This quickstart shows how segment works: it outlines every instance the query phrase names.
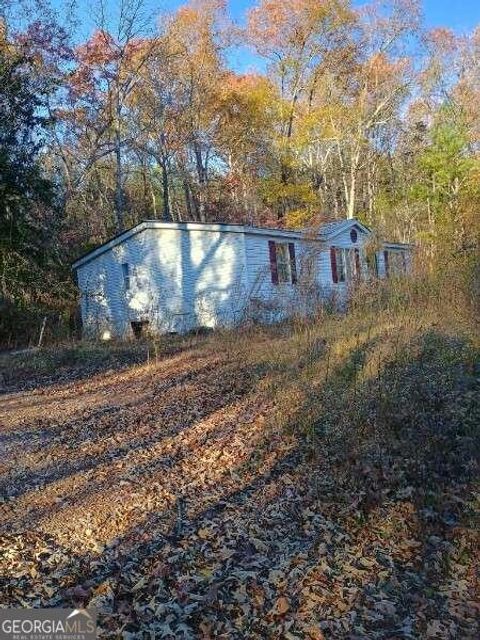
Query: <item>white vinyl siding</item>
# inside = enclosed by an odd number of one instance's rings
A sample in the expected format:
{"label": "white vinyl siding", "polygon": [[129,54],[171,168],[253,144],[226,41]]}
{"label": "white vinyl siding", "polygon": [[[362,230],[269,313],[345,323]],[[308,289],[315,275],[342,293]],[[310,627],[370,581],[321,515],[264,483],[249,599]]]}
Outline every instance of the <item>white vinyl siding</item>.
{"label": "white vinyl siding", "polygon": [[213,327],[238,321],[240,315],[239,302],[246,298],[246,282],[243,235],[213,231],[169,229],[146,229],[78,268],[78,282],[82,295],[81,300],[82,316],[86,335],[97,335],[102,329],[111,328],[113,336],[128,337],[132,335],[131,323],[148,321],[152,328],[160,332],[184,332],[199,326]]}
{"label": "white vinyl siding", "polygon": [[[85,334],[94,336],[108,330],[114,337],[132,337],[132,323],[148,323],[149,329],[160,333],[183,332],[200,327],[231,326],[251,317],[267,322],[274,322],[296,313],[311,312],[320,299],[332,297],[340,301],[347,299],[349,275],[356,274],[355,248],[359,250],[361,275],[368,273],[364,245],[369,235],[359,229],[357,241],[353,244],[349,228],[333,237],[328,242],[313,238],[304,238],[292,232],[194,224],[183,225],[153,222],[143,224],[79,261],[76,266]],[[339,275],[344,271],[344,280],[333,284],[330,251],[332,246],[339,250],[337,268]],[[272,282],[270,243],[275,243],[278,284]],[[384,250],[377,255],[379,277],[385,277]],[[293,253],[295,257],[295,278],[292,267]],[[392,248],[389,253],[401,250]]]}

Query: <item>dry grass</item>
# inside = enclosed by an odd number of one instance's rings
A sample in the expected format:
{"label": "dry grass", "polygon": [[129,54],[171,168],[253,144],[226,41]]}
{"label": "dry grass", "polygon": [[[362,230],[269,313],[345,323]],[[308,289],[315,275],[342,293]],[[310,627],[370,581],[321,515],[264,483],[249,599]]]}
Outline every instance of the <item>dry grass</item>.
{"label": "dry grass", "polygon": [[473,638],[478,637],[475,572],[476,534],[479,408],[479,339],[474,317],[467,304],[449,304],[400,284],[393,294],[380,290],[356,300],[350,315],[319,314],[314,320],[269,328],[254,327],[168,343],[99,350],[96,368],[92,368],[92,347],[61,356],[62,372],[52,370],[59,353],[42,352],[43,365],[12,360],[0,415],[5,456],[2,466],[4,553],[3,603],[14,606],[98,606],[102,637],[147,638]]}

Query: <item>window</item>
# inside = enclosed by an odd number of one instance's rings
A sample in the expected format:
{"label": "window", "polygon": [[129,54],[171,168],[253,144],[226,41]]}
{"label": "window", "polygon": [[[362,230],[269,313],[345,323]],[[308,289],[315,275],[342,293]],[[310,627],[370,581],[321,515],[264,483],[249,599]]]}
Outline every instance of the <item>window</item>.
{"label": "window", "polygon": [[361,273],[360,254],[358,249],[341,248],[331,247],[331,259],[332,281],[336,283],[350,282],[361,277]]}
{"label": "window", "polygon": [[126,290],[130,290],[131,286],[130,265],[127,263],[122,263],[122,268],[124,284]]}
{"label": "window", "polygon": [[285,244],[277,244],[276,249],[277,261],[277,265],[278,279],[279,283],[287,283],[291,282],[290,259],[288,251],[288,246]]}
{"label": "window", "polygon": [[385,267],[385,271],[387,276],[391,275],[396,276],[404,274],[407,272],[407,261],[406,252],[399,250],[386,250],[384,253]]}
{"label": "window", "polygon": [[347,264],[345,256],[345,249],[336,249],[337,270],[338,276],[338,282],[345,282],[347,278],[347,273],[346,264]]}
{"label": "window", "polygon": [[148,272],[144,266],[138,266],[133,268],[134,284],[135,288],[139,290],[143,290],[147,288],[148,282]]}
{"label": "window", "polygon": [[143,266],[137,266],[126,263],[121,264],[122,270],[124,286],[126,291],[138,291],[147,290],[149,283],[149,270]]}
{"label": "window", "polygon": [[289,283],[296,284],[297,280],[297,275],[295,249],[294,243],[280,243],[269,240],[269,249],[271,276],[272,282],[274,284]]}

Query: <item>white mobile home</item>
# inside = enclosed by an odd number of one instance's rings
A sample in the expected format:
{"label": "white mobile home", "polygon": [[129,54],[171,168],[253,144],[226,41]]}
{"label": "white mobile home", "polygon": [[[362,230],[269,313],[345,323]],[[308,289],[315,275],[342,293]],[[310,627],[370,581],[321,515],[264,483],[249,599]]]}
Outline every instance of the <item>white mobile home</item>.
{"label": "white mobile home", "polygon": [[73,264],[81,295],[81,312],[85,336],[110,335],[123,338],[140,334],[143,328],[160,333],[176,332],[181,333],[197,328],[235,325],[249,318],[270,323],[297,313],[308,313],[321,299],[334,298],[340,301],[346,298],[349,285],[358,280],[375,276],[383,277],[394,271],[407,271],[410,263],[410,246],[397,244],[373,245],[373,233],[356,219],[325,223],[319,229],[302,232],[226,224],[174,223],[155,221],[144,221],[82,257]]}

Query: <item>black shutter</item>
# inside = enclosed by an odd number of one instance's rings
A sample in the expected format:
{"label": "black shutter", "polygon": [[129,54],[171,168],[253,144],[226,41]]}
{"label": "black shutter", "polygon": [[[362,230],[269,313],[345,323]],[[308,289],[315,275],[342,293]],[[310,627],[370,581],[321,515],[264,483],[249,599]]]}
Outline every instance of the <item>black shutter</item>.
{"label": "black shutter", "polygon": [[296,260],[295,247],[294,243],[289,243],[288,245],[289,251],[291,271],[291,278],[292,284],[296,284],[297,282],[297,273]]}

